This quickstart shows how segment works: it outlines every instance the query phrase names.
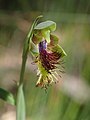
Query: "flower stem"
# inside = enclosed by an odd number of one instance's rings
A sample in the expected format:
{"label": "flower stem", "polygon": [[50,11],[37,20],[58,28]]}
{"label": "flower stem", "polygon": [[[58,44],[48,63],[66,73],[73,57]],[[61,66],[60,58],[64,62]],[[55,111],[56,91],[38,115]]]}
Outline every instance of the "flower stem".
{"label": "flower stem", "polygon": [[22,64],[21,68],[20,77],[18,88],[17,94],[16,105],[16,120],[25,120],[25,101],[23,89],[24,76],[26,63],[29,50],[30,41],[32,37],[33,32],[32,34],[34,28],[36,24],[39,19],[40,18],[43,16],[38,16],[34,22],[33,23],[25,39],[24,48],[23,46],[22,60]]}

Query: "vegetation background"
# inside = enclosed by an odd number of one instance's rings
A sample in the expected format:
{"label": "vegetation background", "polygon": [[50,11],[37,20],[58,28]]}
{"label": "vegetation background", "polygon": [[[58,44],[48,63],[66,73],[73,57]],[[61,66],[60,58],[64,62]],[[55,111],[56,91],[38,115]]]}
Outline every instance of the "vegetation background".
{"label": "vegetation background", "polygon": [[[36,72],[36,66],[32,64],[32,57],[30,54],[28,57],[25,76],[25,86],[24,91],[25,89],[26,106],[27,116],[27,120],[90,120],[90,0],[33,0],[0,0],[0,87],[4,88],[8,90],[15,94],[16,88],[16,83],[19,79],[20,70],[21,64],[21,58],[22,50],[24,39],[28,31],[30,26],[33,21],[37,16],[42,14],[44,16],[42,21],[49,20],[55,21],[57,24],[57,29],[55,33],[60,39],[60,43],[67,53],[68,57],[65,57],[65,64],[64,62],[65,70],[65,74],[60,73],[61,77],[59,83],[55,84],[48,88],[47,93],[42,89],[34,87],[37,79]],[[12,106],[0,100],[0,120],[15,120],[15,107]]]}

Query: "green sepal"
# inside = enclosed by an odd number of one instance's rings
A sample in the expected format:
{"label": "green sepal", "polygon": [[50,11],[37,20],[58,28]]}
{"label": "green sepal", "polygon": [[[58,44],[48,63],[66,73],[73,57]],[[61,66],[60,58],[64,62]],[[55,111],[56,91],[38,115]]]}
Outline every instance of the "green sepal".
{"label": "green sepal", "polygon": [[7,91],[2,88],[0,88],[0,98],[5,101],[13,105],[15,105],[15,99],[12,93],[11,93]]}
{"label": "green sepal", "polygon": [[66,53],[61,46],[57,44],[58,45],[53,46],[52,49],[53,52],[57,52],[61,54],[61,58],[68,55]]}
{"label": "green sepal", "polygon": [[56,23],[52,21],[48,21],[50,20],[43,22],[42,22],[35,26],[34,29],[37,30],[47,30],[54,31],[56,28]]}

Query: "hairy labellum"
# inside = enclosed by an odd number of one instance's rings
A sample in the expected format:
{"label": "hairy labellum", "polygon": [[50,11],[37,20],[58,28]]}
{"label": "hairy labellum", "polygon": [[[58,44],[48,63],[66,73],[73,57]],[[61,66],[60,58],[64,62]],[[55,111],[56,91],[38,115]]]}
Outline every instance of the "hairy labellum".
{"label": "hairy labellum", "polygon": [[55,64],[58,64],[58,60],[60,59],[61,54],[57,52],[48,52],[46,49],[46,40],[39,43],[39,51],[40,55],[39,58],[41,61],[44,68],[49,72],[49,70],[52,70],[56,68]]}
{"label": "hairy labellum", "polygon": [[56,68],[56,64],[58,64],[58,61],[60,57],[60,54],[59,54],[55,52],[49,53],[45,50],[42,50],[40,53],[40,58],[43,66],[49,73],[49,70],[52,70]]}
{"label": "hairy labellum", "polygon": [[[29,48],[34,58],[34,63],[38,64],[37,65],[37,73],[38,79],[36,84],[37,88],[38,86],[46,88],[53,82],[55,82],[55,84],[58,80],[58,76],[62,76],[58,75],[58,72],[63,72],[63,68],[61,58],[65,56],[66,56],[66,53],[63,49],[58,43],[59,43],[59,40],[57,36],[51,33],[54,31],[55,31],[56,27],[56,23],[52,21],[46,21],[41,23],[40,23],[36,25],[36,23],[32,32],[32,34],[30,48]],[[37,47],[38,44],[38,49]]]}
{"label": "hairy labellum", "polygon": [[54,72],[53,71],[58,67],[55,65],[59,64],[59,60],[61,56],[61,54],[57,52],[47,51],[47,45],[46,40],[42,41],[38,44],[39,51],[39,54],[37,58],[36,56],[36,62],[38,65],[38,71],[39,79],[36,84],[36,86],[40,86],[45,87],[53,82],[53,75],[55,78]]}

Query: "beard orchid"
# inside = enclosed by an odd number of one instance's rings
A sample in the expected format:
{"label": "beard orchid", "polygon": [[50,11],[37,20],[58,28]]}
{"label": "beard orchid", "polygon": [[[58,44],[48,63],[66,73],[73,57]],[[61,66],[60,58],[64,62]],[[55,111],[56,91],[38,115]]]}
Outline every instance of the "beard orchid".
{"label": "beard orchid", "polygon": [[56,82],[57,78],[58,77],[56,77],[58,73],[57,71],[60,70],[59,66],[61,65],[61,61],[62,57],[66,56],[66,53],[65,52],[59,44],[59,40],[58,37],[52,34],[51,34],[54,30],[55,32],[56,27],[56,23],[52,21],[47,21],[40,23],[35,26],[34,28],[30,46],[30,50],[33,56],[34,60],[35,64],[36,62],[37,67],[37,71],[38,79],[36,83],[37,88],[38,86],[42,87],[47,88],[47,86],[48,86],[54,82]]}

